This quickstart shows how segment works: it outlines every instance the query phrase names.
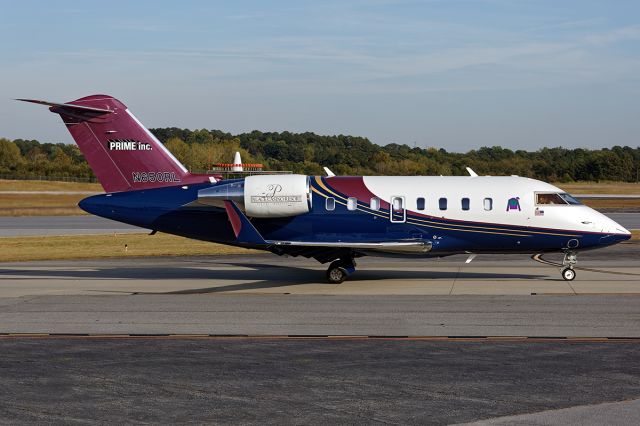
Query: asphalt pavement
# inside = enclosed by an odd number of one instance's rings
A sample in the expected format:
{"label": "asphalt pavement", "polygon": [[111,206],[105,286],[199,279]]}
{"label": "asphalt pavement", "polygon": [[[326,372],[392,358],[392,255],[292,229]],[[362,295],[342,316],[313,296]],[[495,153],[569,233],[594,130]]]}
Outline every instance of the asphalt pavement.
{"label": "asphalt pavement", "polygon": [[94,234],[137,232],[150,232],[148,230],[95,216],[89,215],[80,215],[76,216],[35,216],[13,217],[0,217],[0,237],[5,237],[51,235],[71,235]]}
{"label": "asphalt pavement", "polygon": [[[506,422],[500,416],[538,414],[543,420],[551,418],[553,423],[525,421],[519,424],[636,424],[640,417],[637,402],[629,407],[624,402],[640,399],[640,343],[505,342],[449,342],[379,339],[296,339],[151,339],[102,339],[80,338],[0,338],[0,419],[5,424],[185,424],[405,424],[451,424],[475,421],[504,421],[498,424],[518,424],[512,419]],[[599,415],[584,418],[584,409]],[[553,413],[548,411],[569,408],[569,412]]]}

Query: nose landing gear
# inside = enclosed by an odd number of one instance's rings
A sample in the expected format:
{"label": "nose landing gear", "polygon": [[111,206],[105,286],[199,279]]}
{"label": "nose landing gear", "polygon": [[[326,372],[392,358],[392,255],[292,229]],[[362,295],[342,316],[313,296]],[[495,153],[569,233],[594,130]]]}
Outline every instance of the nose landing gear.
{"label": "nose landing gear", "polygon": [[347,277],[355,271],[356,264],[354,258],[342,258],[331,263],[326,272],[326,276],[329,283],[335,284],[339,284],[343,282]]}
{"label": "nose landing gear", "polygon": [[563,269],[561,271],[562,278],[566,281],[571,281],[575,279],[576,275],[574,268],[574,266],[577,262],[577,253],[568,250],[565,254],[562,265]]}

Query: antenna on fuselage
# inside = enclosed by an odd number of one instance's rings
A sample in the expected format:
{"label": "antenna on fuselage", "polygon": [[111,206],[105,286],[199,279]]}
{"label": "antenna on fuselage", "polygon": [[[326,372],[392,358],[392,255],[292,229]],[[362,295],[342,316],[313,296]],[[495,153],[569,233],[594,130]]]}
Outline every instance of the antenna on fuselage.
{"label": "antenna on fuselage", "polygon": [[468,172],[471,177],[478,177],[478,174],[473,170],[469,167],[466,167],[467,172]]}

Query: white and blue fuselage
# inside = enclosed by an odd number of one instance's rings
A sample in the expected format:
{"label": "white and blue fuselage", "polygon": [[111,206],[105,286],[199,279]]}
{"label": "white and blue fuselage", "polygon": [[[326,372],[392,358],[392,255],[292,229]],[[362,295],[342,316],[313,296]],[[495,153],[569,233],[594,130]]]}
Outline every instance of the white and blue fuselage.
{"label": "white and blue fuselage", "polygon": [[95,196],[84,200],[79,206],[91,213],[151,229],[204,240],[268,250],[278,254],[312,257],[350,272],[354,267],[353,258],[367,255],[435,257],[455,254],[563,252],[573,256],[579,251],[611,245],[630,238],[630,232],[604,215],[584,205],[557,187],[537,180],[520,177],[471,176],[467,177],[347,176],[260,175],[215,183],[168,187]]}

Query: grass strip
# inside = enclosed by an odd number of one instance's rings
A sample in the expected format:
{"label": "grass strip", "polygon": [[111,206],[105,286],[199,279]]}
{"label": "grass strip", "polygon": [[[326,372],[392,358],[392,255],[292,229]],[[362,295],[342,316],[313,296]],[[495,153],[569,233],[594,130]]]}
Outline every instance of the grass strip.
{"label": "grass strip", "polygon": [[112,234],[53,236],[1,237],[0,242],[0,262],[6,262],[40,260],[54,260],[98,258],[113,258],[151,256],[169,256],[244,254],[253,252],[252,250],[201,241],[191,240],[186,238],[160,233],[154,235],[125,233],[123,234]]}

